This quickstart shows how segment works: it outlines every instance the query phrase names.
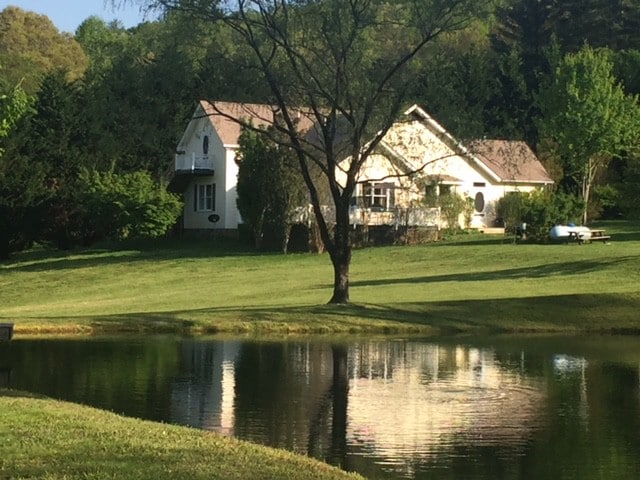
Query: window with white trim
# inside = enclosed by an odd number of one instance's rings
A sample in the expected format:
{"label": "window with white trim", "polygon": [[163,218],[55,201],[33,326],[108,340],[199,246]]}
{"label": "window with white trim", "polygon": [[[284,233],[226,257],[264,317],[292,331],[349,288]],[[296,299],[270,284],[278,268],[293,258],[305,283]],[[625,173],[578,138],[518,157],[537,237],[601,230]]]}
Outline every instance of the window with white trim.
{"label": "window with white trim", "polygon": [[391,210],[394,206],[394,187],[392,183],[367,182],[362,185],[363,203],[366,208],[371,208],[377,210]]}
{"label": "window with white trim", "polygon": [[194,188],[194,211],[199,212],[215,211],[215,184],[196,184]]}

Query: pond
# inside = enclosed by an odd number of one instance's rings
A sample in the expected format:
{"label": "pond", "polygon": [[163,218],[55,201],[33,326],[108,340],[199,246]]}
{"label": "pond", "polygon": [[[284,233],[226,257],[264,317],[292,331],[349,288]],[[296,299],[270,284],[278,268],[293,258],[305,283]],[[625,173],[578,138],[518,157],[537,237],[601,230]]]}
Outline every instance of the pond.
{"label": "pond", "polygon": [[35,392],[136,417],[192,426],[315,457],[372,479],[566,479],[635,478],[640,470],[640,339],[633,337],[527,337],[476,338],[321,340],[262,341],[242,339],[154,337],[141,338],[17,339],[0,345],[0,385]]}

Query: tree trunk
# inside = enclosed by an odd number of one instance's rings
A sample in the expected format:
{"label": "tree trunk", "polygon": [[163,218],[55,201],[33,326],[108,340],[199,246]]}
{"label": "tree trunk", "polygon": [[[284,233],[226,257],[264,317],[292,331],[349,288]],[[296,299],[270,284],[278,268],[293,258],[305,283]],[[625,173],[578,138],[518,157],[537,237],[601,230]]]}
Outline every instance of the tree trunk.
{"label": "tree trunk", "polygon": [[349,272],[351,255],[351,251],[350,247],[347,247],[348,252],[342,252],[338,254],[330,254],[334,272],[334,285],[333,294],[329,302],[331,304],[345,304],[349,303]]}
{"label": "tree trunk", "polygon": [[349,303],[349,274],[352,252],[350,234],[349,207],[348,203],[342,199],[336,200],[336,223],[331,248],[328,248],[334,271],[334,287],[333,294],[329,302],[331,304],[345,304]]}
{"label": "tree trunk", "polygon": [[288,252],[288,246],[290,237],[291,229],[291,224],[287,222],[284,227],[282,233],[282,242],[281,246],[282,252],[285,256]]}
{"label": "tree trunk", "polygon": [[261,213],[256,220],[253,229],[254,243],[256,251],[261,251],[263,246],[264,232],[264,220],[266,211],[264,208]]}
{"label": "tree trunk", "polygon": [[584,203],[582,219],[582,225],[586,225],[588,221],[588,213],[590,194],[590,185],[586,180],[583,186],[583,197]]}

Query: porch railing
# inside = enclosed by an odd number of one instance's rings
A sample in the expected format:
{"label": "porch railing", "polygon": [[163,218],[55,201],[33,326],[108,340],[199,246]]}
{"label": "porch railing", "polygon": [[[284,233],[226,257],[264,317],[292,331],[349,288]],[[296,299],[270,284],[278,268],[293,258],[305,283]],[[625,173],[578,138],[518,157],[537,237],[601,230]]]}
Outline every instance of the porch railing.
{"label": "porch railing", "polygon": [[197,155],[194,152],[190,155],[181,155],[179,154],[175,156],[175,171],[214,170],[214,164],[213,157],[208,155]]}

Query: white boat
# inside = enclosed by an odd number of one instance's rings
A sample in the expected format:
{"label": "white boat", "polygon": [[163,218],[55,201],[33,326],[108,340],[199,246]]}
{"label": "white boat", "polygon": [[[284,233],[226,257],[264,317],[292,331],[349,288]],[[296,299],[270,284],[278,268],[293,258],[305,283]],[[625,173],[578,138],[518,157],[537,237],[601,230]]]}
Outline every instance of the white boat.
{"label": "white boat", "polygon": [[591,238],[592,232],[587,226],[563,225],[557,225],[552,227],[549,233],[551,239],[555,241],[576,241],[580,242],[589,241]]}

